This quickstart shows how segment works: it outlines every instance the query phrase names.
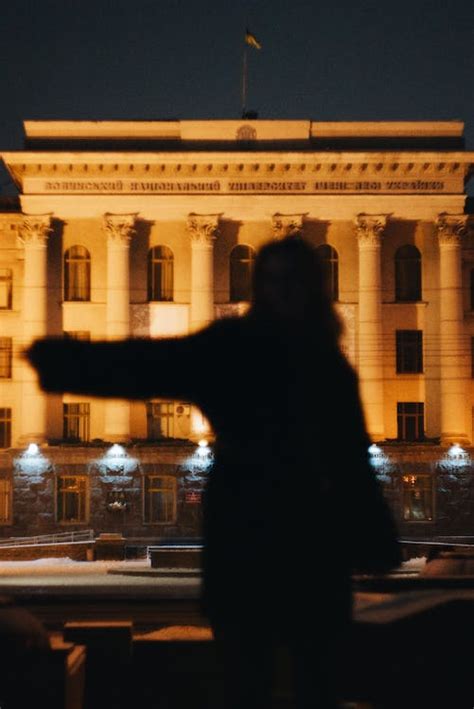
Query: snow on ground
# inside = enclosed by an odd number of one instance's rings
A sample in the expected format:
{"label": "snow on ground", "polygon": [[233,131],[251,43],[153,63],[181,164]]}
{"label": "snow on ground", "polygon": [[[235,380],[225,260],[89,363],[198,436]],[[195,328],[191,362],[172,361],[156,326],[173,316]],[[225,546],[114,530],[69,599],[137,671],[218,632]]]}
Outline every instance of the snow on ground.
{"label": "snow on ground", "polygon": [[61,557],[59,558],[46,558],[34,560],[20,561],[0,561],[0,577],[9,576],[18,576],[34,574],[45,575],[60,575],[64,574],[69,575],[106,574],[109,569],[125,569],[129,570],[149,568],[151,563],[147,559],[122,561],[76,561],[68,557]]}
{"label": "snow on ground", "polygon": [[418,557],[412,558],[402,563],[401,569],[404,571],[416,572],[420,572],[424,567],[427,561],[427,558],[423,556],[424,557]]}

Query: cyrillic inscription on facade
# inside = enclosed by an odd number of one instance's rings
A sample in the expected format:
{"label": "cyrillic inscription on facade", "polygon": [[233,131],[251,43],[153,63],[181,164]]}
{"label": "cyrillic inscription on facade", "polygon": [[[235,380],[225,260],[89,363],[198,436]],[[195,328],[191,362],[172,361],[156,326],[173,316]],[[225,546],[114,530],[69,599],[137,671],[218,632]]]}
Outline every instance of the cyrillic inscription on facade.
{"label": "cyrillic inscription on facade", "polygon": [[367,193],[394,194],[423,193],[421,194],[458,193],[463,191],[462,181],[456,178],[424,180],[420,179],[398,180],[383,179],[371,180],[312,180],[246,179],[219,178],[214,180],[158,179],[147,179],[143,180],[126,178],[109,180],[80,178],[72,179],[56,179],[52,180],[32,178],[24,178],[24,192],[31,194],[150,194],[262,194],[362,194]]}

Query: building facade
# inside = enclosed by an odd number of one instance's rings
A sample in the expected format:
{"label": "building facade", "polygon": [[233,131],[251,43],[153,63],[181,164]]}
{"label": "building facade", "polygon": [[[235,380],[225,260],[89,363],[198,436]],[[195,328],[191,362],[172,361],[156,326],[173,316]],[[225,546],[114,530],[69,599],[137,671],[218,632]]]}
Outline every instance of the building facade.
{"label": "building facade", "polygon": [[237,316],[247,309],[253,259],[262,243],[298,232],[319,250],[336,306],[344,323],[343,347],[358,372],[374,466],[384,485],[404,535],[468,534],[474,520],[471,497],[474,385],[474,240],[465,188],[474,168],[474,155],[463,148],[462,122],[340,123],[249,120],[239,121],[75,122],[25,121],[25,150],[1,154],[19,194],[0,203],[0,531],[5,537],[88,527],[100,532],[119,531],[132,540],[199,536],[201,491],[212,455],[212,433],[199,411],[188,402],[158,400],[139,402],[44,395],[20,352],[36,338],[49,335],[88,339],[175,336],[193,331],[220,317]]}

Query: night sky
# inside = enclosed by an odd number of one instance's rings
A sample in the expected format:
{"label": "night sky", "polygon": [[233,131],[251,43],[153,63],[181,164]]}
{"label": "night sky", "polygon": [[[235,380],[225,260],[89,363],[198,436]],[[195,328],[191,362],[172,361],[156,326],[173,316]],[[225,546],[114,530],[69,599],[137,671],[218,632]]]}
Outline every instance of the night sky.
{"label": "night sky", "polygon": [[257,110],[261,118],[304,118],[316,120],[421,120],[460,119],[466,122],[467,147],[474,150],[474,3],[470,0],[400,0],[396,2],[357,0],[308,1],[178,0],[14,0],[2,3],[0,18],[0,151],[22,148],[22,119],[76,119],[239,118],[241,113],[241,76],[244,29],[247,23],[262,45],[262,50],[249,49],[249,83],[247,108]]}

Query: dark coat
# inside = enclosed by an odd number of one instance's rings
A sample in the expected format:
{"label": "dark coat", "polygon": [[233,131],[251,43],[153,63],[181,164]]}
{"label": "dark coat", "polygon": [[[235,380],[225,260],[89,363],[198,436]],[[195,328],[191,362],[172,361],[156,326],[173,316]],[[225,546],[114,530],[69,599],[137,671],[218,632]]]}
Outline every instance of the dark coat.
{"label": "dark coat", "polygon": [[276,612],[283,623],[308,612],[308,604],[324,603],[329,617],[350,615],[350,574],[357,565],[365,571],[386,571],[400,561],[394,525],[367,459],[369,442],[364,425],[355,373],[336,346],[325,346],[315,337],[290,328],[283,331],[272,323],[251,316],[219,321],[202,331],[184,338],[91,343],[53,340],[39,341],[29,351],[29,359],[38,369],[45,390],[144,400],[159,396],[195,402],[210,421],[216,436],[215,462],[208,481],[204,504],[204,601],[207,614],[218,621],[254,612],[261,618],[266,610],[271,618]]}

